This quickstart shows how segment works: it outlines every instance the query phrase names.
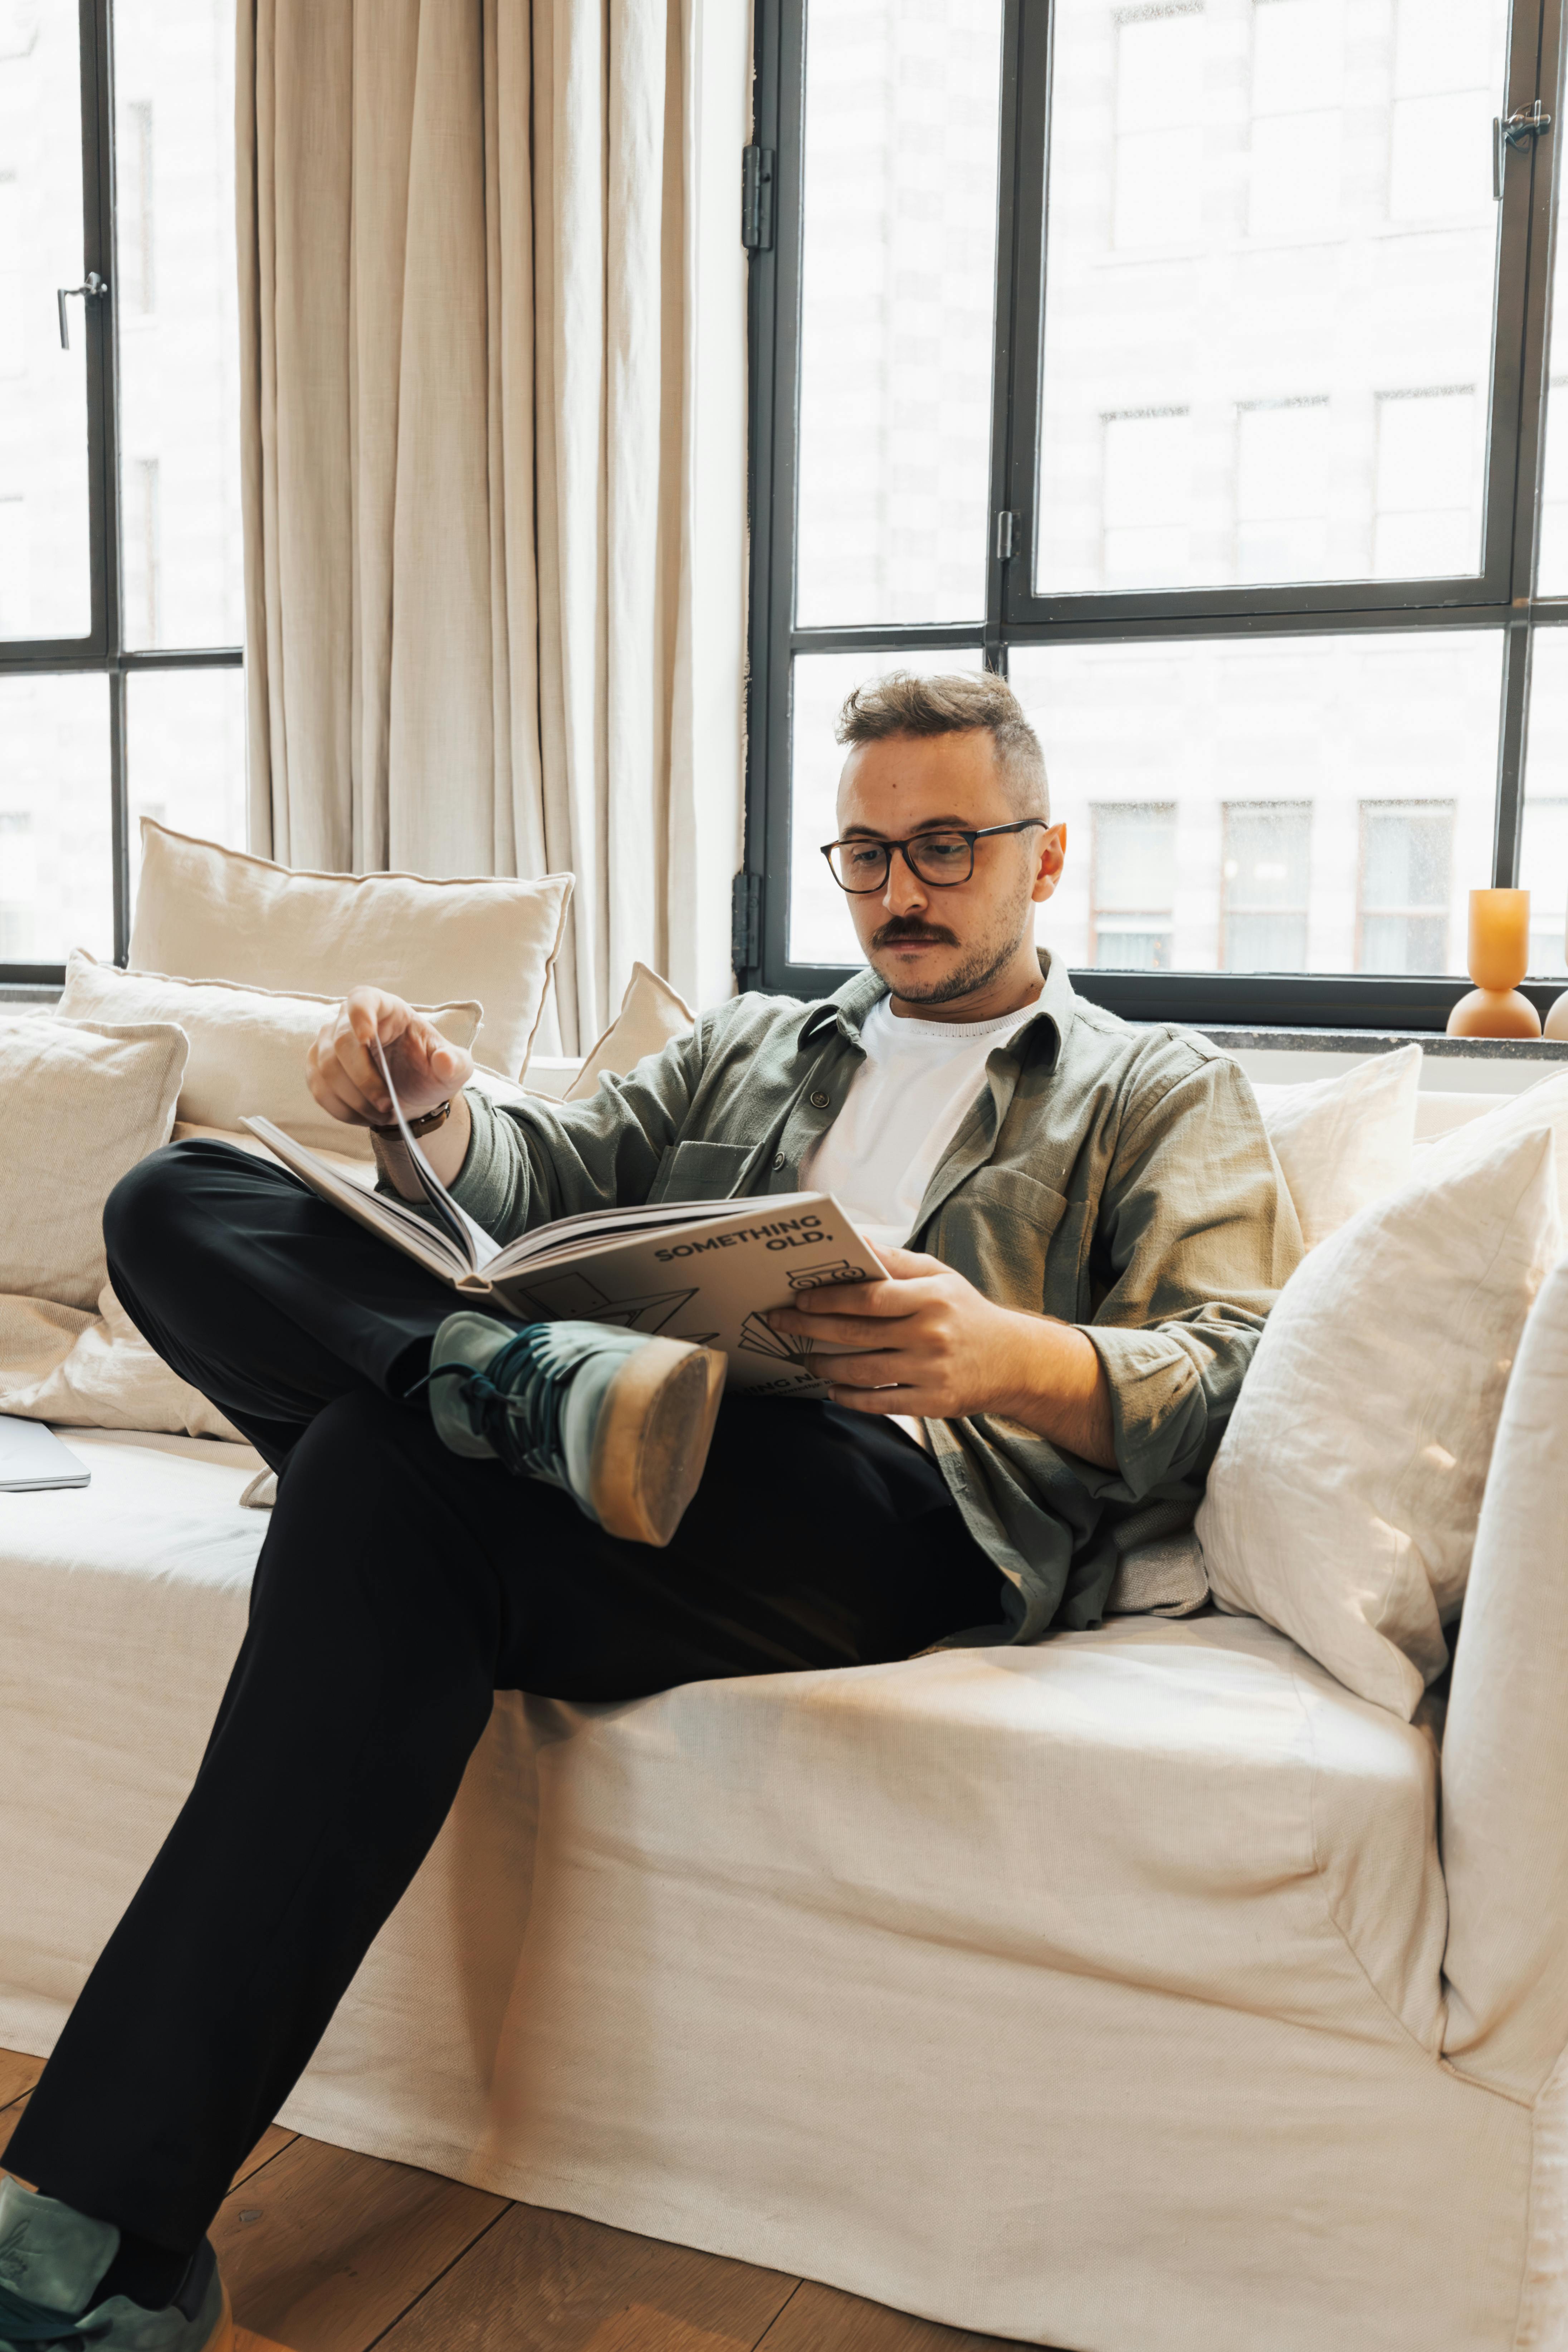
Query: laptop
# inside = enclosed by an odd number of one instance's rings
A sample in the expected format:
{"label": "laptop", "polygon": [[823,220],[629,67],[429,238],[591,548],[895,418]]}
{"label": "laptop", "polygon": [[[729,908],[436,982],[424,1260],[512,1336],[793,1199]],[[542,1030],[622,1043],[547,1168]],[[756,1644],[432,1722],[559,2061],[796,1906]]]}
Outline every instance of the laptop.
{"label": "laptop", "polygon": [[43,1423],[18,1417],[0,1416],[0,1493],[88,1486],[91,1472]]}

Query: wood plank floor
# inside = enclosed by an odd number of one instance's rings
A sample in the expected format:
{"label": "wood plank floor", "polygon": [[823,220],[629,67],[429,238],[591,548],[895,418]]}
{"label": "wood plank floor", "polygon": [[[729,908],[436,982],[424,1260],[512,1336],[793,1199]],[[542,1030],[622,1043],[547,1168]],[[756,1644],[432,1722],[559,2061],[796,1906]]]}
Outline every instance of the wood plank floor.
{"label": "wood plank floor", "polygon": [[[237,2352],[982,2352],[1003,2340],[936,2326],[809,2282],[486,2194],[426,2172],[339,2149],[272,2126],[240,2169],[211,2232],[237,2315]],[[43,2062],[0,2049],[0,2158]]]}

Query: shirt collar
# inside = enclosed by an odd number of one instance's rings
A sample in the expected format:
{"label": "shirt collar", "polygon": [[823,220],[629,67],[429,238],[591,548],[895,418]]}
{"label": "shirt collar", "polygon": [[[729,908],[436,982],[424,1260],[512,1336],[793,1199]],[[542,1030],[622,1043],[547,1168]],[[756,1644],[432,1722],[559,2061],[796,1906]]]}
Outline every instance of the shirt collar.
{"label": "shirt collar", "polygon": [[[834,1027],[851,1045],[860,1045],[862,1025],[875,1004],[889,992],[886,984],[869,965],[855,974],[833,994],[807,1007],[798,1034],[802,1047],[815,1043]],[[1044,1023],[1054,1032],[1055,1058],[1058,1057],[1076,1014],[1076,997],[1065,961],[1043,950],[1038,953],[1045,984],[1031,1014],[1008,1045],[1016,1047]]]}

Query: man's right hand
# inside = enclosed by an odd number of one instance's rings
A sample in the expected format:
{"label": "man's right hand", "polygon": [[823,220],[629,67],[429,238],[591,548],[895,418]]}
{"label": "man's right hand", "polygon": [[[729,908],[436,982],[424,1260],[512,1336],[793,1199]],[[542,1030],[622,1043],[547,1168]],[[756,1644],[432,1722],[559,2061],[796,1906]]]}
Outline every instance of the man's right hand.
{"label": "man's right hand", "polygon": [[375,987],[353,989],[319,1034],[307,1058],[308,1085],[314,1098],[331,1117],[350,1125],[371,1127],[389,1125],[394,1114],[372,1047],[379,1037],[405,1114],[412,1120],[459,1093],[474,1069],[471,1056],[442,1037],[430,1023],[402,1000]]}

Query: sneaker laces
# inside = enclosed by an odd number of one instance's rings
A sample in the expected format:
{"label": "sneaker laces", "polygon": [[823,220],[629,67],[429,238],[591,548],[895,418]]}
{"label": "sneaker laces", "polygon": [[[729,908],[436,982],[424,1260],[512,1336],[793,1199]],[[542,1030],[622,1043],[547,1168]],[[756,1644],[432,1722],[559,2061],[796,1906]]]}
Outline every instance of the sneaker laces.
{"label": "sneaker laces", "polygon": [[521,1328],[481,1370],[460,1361],[436,1366],[408,1391],[410,1399],[439,1377],[455,1377],[474,1425],[511,1475],[560,1477],[563,1459],[561,1420],[566,1387],[562,1375],[576,1367],[582,1351],[552,1344],[552,1326],[537,1323]]}

